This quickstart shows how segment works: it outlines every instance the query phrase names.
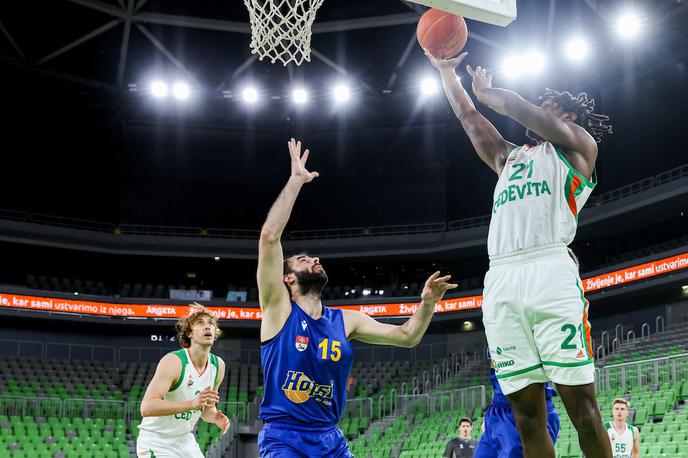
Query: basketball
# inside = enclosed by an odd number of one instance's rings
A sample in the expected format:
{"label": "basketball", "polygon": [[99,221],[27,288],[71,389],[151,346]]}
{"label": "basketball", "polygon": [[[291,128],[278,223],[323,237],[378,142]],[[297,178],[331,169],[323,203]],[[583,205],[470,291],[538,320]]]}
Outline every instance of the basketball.
{"label": "basketball", "polygon": [[438,9],[431,8],[422,15],[417,26],[417,38],[421,47],[425,49],[435,57],[444,59],[449,58],[457,54],[465,45],[468,33],[466,24],[464,18]]}

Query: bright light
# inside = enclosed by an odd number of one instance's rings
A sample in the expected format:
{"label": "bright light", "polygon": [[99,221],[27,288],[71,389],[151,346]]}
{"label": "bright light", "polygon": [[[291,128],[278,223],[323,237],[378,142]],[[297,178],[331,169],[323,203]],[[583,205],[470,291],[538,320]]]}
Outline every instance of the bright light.
{"label": "bright light", "polygon": [[371,290],[369,289],[363,289],[362,294],[365,296],[367,296],[371,294]]}
{"label": "bright light", "polygon": [[381,295],[385,294],[384,293],[384,290],[379,290],[378,294]]}
{"label": "bright light", "polygon": [[508,56],[502,64],[502,71],[506,77],[511,78],[516,78],[520,76],[524,71],[524,64],[523,59],[517,56]]}
{"label": "bright light", "polygon": [[682,288],[683,291],[688,291],[688,285],[683,285]]}
{"label": "bright light", "polygon": [[165,98],[168,94],[168,87],[166,83],[162,81],[157,80],[152,83],[150,87],[152,95],[156,98]]}
{"label": "bright light", "polygon": [[580,38],[574,38],[567,43],[566,48],[566,54],[569,59],[573,61],[580,61],[587,56],[589,51],[587,42],[586,42]]}
{"label": "bright light", "polygon": [[627,38],[631,38],[637,35],[641,28],[641,22],[639,16],[633,13],[625,13],[618,19],[617,24],[617,31],[622,37]]}
{"label": "bright light", "polygon": [[307,102],[308,98],[308,94],[305,89],[301,88],[297,88],[293,90],[292,95],[293,101],[298,104],[304,104]]}
{"label": "bright light", "polygon": [[219,256],[215,256],[214,259],[216,261],[220,261],[221,258]]}
{"label": "bright light", "polygon": [[246,87],[242,92],[242,96],[243,100],[247,103],[255,103],[258,99],[258,93],[256,89],[252,87]]}
{"label": "bright light", "polygon": [[190,94],[190,88],[187,83],[182,82],[178,82],[173,85],[173,93],[174,97],[178,100],[185,100],[189,98]]}
{"label": "bright light", "polygon": [[337,102],[345,102],[349,100],[351,95],[349,87],[344,84],[338,84],[334,86],[332,94],[334,98]]}
{"label": "bright light", "polygon": [[527,73],[532,74],[538,74],[544,69],[545,65],[545,58],[543,54],[536,51],[530,51],[525,57],[525,69]]}
{"label": "bright light", "polygon": [[432,95],[436,93],[438,89],[438,84],[435,78],[427,76],[422,79],[420,85],[421,90],[424,95]]}

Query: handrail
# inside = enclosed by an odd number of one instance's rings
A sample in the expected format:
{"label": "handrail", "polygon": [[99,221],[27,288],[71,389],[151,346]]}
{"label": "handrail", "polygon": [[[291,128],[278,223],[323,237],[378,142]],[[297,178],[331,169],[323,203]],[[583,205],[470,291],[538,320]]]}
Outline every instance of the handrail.
{"label": "handrail", "polygon": [[[259,231],[254,229],[159,226],[105,222],[5,209],[0,209],[0,219],[11,221],[25,222],[106,233],[138,235],[246,239],[258,239]],[[489,225],[491,214],[443,222],[436,222],[405,225],[385,225],[365,227],[356,227],[325,229],[299,230],[285,232],[284,238],[294,240],[334,238],[340,237],[344,238],[374,236],[385,236],[401,234],[424,234],[458,230]],[[589,198],[586,207],[598,207],[669,182],[688,176],[688,163],[677,167]]]}
{"label": "handrail", "polygon": [[650,340],[650,327],[649,323],[643,323],[641,327],[641,340]]}
{"label": "handrail", "polygon": [[[655,322],[656,326],[656,333],[663,332],[664,332],[665,327],[664,324],[664,318],[662,315],[658,315],[656,318]],[[660,328],[660,321],[661,323],[661,331]]]}
{"label": "handrail", "polygon": [[623,343],[624,332],[624,328],[623,324],[620,323],[615,326],[615,336],[618,340],[619,338],[620,343]]}
{"label": "handrail", "polygon": [[634,330],[629,330],[626,337],[626,342],[630,342],[635,340],[636,337],[635,334]]}

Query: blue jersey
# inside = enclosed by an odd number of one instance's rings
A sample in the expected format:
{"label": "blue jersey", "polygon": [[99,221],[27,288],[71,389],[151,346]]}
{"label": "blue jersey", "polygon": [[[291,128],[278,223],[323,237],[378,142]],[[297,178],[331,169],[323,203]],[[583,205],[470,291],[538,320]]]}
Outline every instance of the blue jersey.
{"label": "blue jersey", "polygon": [[260,419],[267,423],[273,422],[302,431],[326,431],[336,427],[344,412],[348,377],[353,364],[354,350],[347,338],[341,310],[323,307],[322,317],[316,320],[304,312],[296,303],[292,302],[292,310],[282,329],[274,338],[262,344],[261,353],[264,375],[264,397],[261,404]]}

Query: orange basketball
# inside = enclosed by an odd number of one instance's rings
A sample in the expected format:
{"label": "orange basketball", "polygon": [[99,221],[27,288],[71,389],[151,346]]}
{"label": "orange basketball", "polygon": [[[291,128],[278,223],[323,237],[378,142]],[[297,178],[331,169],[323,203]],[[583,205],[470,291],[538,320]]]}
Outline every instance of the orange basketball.
{"label": "orange basketball", "polygon": [[445,59],[456,55],[466,44],[468,31],[464,18],[438,9],[431,8],[422,15],[417,26],[417,37],[419,44],[435,57]]}

